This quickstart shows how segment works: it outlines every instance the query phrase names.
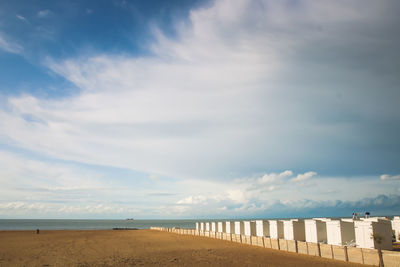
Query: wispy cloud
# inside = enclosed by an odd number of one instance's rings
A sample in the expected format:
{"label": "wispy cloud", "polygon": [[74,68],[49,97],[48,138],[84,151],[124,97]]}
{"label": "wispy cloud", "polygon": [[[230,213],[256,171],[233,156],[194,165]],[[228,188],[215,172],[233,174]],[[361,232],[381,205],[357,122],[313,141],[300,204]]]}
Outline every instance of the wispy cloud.
{"label": "wispy cloud", "polygon": [[[272,216],[287,216],[292,212],[299,214],[314,213],[323,207],[329,208],[329,212],[323,216],[332,216],[336,212],[340,211],[342,215],[352,209],[360,210],[365,209],[378,211],[379,202],[385,203],[385,208],[390,211],[390,202],[396,198],[397,191],[389,185],[383,185],[374,177],[320,177],[316,179],[306,179],[301,181],[306,186],[299,186],[299,183],[294,183],[290,181],[299,177],[290,171],[291,175],[278,179],[271,180],[266,184],[260,184],[259,180],[263,177],[279,177],[279,174],[267,174],[258,177],[237,179],[234,183],[207,183],[202,186],[200,182],[190,184],[189,188],[196,188],[199,194],[194,194],[196,190],[191,189],[187,196],[177,201],[177,205],[190,206],[188,213],[192,210],[201,215],[213,211],[215,216],[229,217],[234,216],[261,216],[262,214]],[[365,192],[370,192],[371,187],[375,189],[372,196],[366,197]],[[300,176],[313,176],[307,172]],[[279,173],[282,174],[289,173],[289,171]],[[221,213],[222,207],[225,212]]]}
{"label": "wispy cloud", "polygon": [[[165,180],[154,181],[131,172],[125,174],[132,182],[122,182],[114,177],[123,179],[124,175],[119,170],[113,170],[108,172],[94,167],[82,166],[78,164],[69,162],[55,162],[51,160],[32,159],[22,155],[1,151],[0,156],[0,182],[2,186],[0,190],[0,205],[11,214],[11,210],[17,210],[19,203],[24,203],[21,209],[49,207],[54,216],[63,216],[62,212],[57,213],[57,209],[66,209],[71,208],[71,212],[80,210],[84,214],[87,206],[94,207],[115,207],[107,213],[111,214],[117,210],[121,210],[121,214],[133,209],[153,210],[161,202],[165,204],[174,203],[173,199],[177,193],[170,190],[177,184],[169,184]],[[35,212],[25,213],[26,216],[32,216]],[[42,213],[46,214],[46,208]]]}
{"label": "wispy cloud", "polygon": [[380,176],[380,179],[383,180],[400,180],[400,175],[390,175],[384,174]]}
{"label": "wispy cloud", "polygon": [[0,32],[0,49],[7,52],[15,54],[19,54],[22,53],[23,49],[24,48],[20,45],[14,42],[9,40],[5,35]]}
{"label": "wispy cloud", "polygon": [[290,180],[293,182],[300,182],[311,179],[313,177],[317,175],[317,173],[312,171],[308,172],[307,172],[303,174],[299,174],[294,178]]}
{"label": "wispy cloud", "polygon": [[[331,172],[343,172],[345,168],[358,168],[354,172],[365,173],[365,168],[372,168],[370,163],[364,168],[359,167],[372,140],[381,139],[375,129],[365,130],[384,121],[400,121],[394,110],[397,105],[389,95],[398,95],[394,85],[386,87],[387,92],[376,98],[374,81],[379,78],[373,64],[361,64],[356,76],[349,73],[353,62],[366,60],[362,52],[343,55],[347,47],[369,47],[369,43],[353,37],[359,34],[359,27],[378,17],[370,1],[361,15],[356,6],[347,5],[345,11],[339,4],[327,2],[314,4],[300,2],[295,11],[282,3],[263,1],[256,9],[252,1],[230,4],[217,0],[213,6],[191,11],[188,24],[178,24],[177,37],[172,39],[155,30],[156,40],[150,44],[152,56],[99,55],[46,62],[49,68],[81,89],[80,94],[68,99],[51,101],[25,96],[8,100],[14,111],[3,114],[4,124],[0,126],[1,131],[18,145],[56,157],[90,163],[103,164],[177,177],[227,177],[231,171],[243,176],[251,174],[244,171],[254,167],[265,170],[268,165],[280,170],[290,166],[306,169],[322,168]],[[375,102],[385,102],[385,109],[377,110],[371,123],[365,123]],[[39,125],[21,120],[21,115],[29,113],[47,123]],[[331,61],[318,47],[327,47],[335,45]],[[350,154],[359,164],[350,164],[345,156]],[[378,37],[365,53],[382,42]],[[348,139],[348,132],[356,132],[357,140]],[[338,86],[336,81],[352,79],[352,84],[342,83]],[[355,141],[360,149],[348,149]],[[342,21],[346,21],[353,26],[343,28]],[[319,75],[311,75],[307,69],[314,69]],[[387,132],[396,132],[389,123]],[[40,142],[45,134],[47,143]],[[333,145],[327,148],[322,145],[328,143]],[[344,93],[346,98],[335,97]],[[307,55],[310,60],[300,60]]]}
{"label": "wispy cloud", "polygon": [[43,18],[49,16],[51,13],[51,11],[47,9],[43,9],[45,10],[41,10],[37,12],[37,17],[39,18]]}
{"label": "wispy cloud", "polygon": [[[68,219],[71,215],[77,218],[95,218],[100,216],[104,218],[124,218],[128,215],[136,214],[157,215],[164,218],[170,218],[172,212],[176,218],[191,216],[198,218],[233,218],[238,218],[246,216],[265,218],[278,217],[317,216],[350,216],[353,211],[361,212],[368,211],[375,215],[384,215],[389,211],[400,212],[398,208],[400,205],[400,197],[395,195],[380,195],[375,197],[364,198],[357,201],[315,201],[311,200],[285,201],[277,201],[261,203],[252,203],[245,206],[222,206],[217,208],[213,207],[211,210],[193,208],[193,207],[182,205],[169,206],[161,205],[151,210],[151,213],[146,213],[146,209],[136,208],[131,205],[111,204],[89,204],[81,205],[77,203],[71,204],[40,202],[30,202],[18,201],[14,202],[0,203],[0,211],[3,216],[11,216],[21,218],[25,218],[32,215],[36,218],[45,218],[50,215]],[[207,209],[211,207],[207,205]]]}
{"label": "wispy cloud", "polygon": [[189,205],[196,204],[201,204],[206,202],[207,198],[201,195],[197,196],[190,196],[185,198],[178,201],[177,204],[191,204]]}
{"label": "wispy cloud", "polygon": [[70,205],[53,203],[40,202],[34,203],[30,202],[22,202],[20,201],[18,202],[0,203],[0,211],[3,215],[13,214],[11,215],[19,217],[22,216],[33,216],[30,214],[35,214],[33,218],[41,218],[46,217],[50,215],[54,215],[63,217],[67,217],[71,215],[76,216],[90,216],[104,216],[108,217],[110,214],[117,217],[122,218],[127,214],[135,214],[139,210],[128,206],[122,207],[121,205],[109,204],[92,204],[84,205],[74,204]]}
{"label": "wispy cloud", "polygon": [[[282,185],[284,185],[290,182],[304,182],[308,180],[317,175],[317,173],[312,171],[307,172],[303,174],[298,174],[295,177],[293,171],[287,170],[280,173],[266,173],[259,177],[242,178],[237,180],[239,183],[248,184],[250,189],[255,191],[259,190],[266,191],[273,191],[277,189]],[[299,184],[295,186],[302,186]]]}
{"label": "wispy cloud", "polygon": [[[370,188],[375,188],[373,196],[394,194],[398,192],[389,184],[377,179],[358,177],[321,177],[304,181],[306,187],[289,181],[298,176],[289,170],[277,174],[268,173],[250,178],[237,179],[233,181],[173,180],[160,177],[155,180],[146,176],[136,177],[131,173],[126,177],[132,182],[128,183],[114,177],[122,178],[121,173],[114,169],[108,173],[95,168],[89,168],[75,163],[33,159],[20,155],[1,151],[0,156],[1,183],[0,194],[0,211],[3,216],[54,217],[95,217],[102,213],[103,218],[127,217],[135,211],[135,216],[139,218],[210,216],[230,217],[235,216],[257,216],[261,215],[278,216],[284,212],[294,211],[301,212],[324,206],[333,208],[338,207],[353,208],[347,203],[359,203],[352,206],[365,207],[364,202],[365,192],[370,192]],[[267,177],[279,177],[261,185],[260,179]],[[374,203],[376,207],[381,200],[376,199]],[[390,203],[385,199],[383,203]],[[334,190],[334,195],[330,194]]]}
{"label": "wispy cloud", "polygon": [[293,172],[289,170],[287,170],[283,172],[278,174],[272,173],[268,174],[264,174],[262,177],[258,179],[258,183],[260,184],[264,184],[275,183],[283,180],[284,179],[293,175]]}
{"label": "wispy cloud", "polygon": [[[46,60],[43,64],[53,72],[80,89],[79,93],[62,99],[44,99],[30,94],[6,98],[6,108],[0,108],[0,134],[7,144],[59,161],[110,167],[144,174],[153,187],[167,186],[174,195],[166,196],[166,202],[147,208],[160,215],[172,210],[182,214],[190,214],[190,207],[198,205],[204,215],[211,210],[242,214],[255,214],[271,207],[302,205],[306,207],[325,201],[328,194],[333,202],[340,198],[350,203],[365,198],[373,188],[374,196],[394,194],[393,188],[376,177],[376,166],[385,167],[387,173],[397,173],[396,159],[400,150],[398,141],[400,120],[398,109],[399,90],[398,55],[398,25],[397,2],[367,0],[361,8],[358,1],[270,1],[265,0],[226,1],[218,0],[209,5],[192,10],[187,19],[176,23],[175,33],[172,37],[153,27],[154,40],[141,45],[148,47],[147,55],[111,54],[104,53]],[[26,187],[71,192],[82,184],[73,177],[82,177],[74,167],[70,172],[57,165],[62,175],[48,165],[38,172],[32,171],[36,183],[25,181],[19,185]],[[98,196],[97,190],[107,188],[96,172],[89,172],[84,192]],[[21,53],[24,49],[0,33],[0,49],[12,53]],[[58,183],[46,179],[39,187],[41,172]],[[50,10],[40,10],[36,16],[44,17],[50,14]],[[382,180],[398,180],[397,176],[383,176]],[[159,187],[142,194],[157,194]],[[119,176],[109,176],[111,181],[119,181]],[[140,201],[140,193],[129,191]],[[31,167],[40,169],[36,161]],[[283,194],[288,202],[281,201]],[[172,177],[168,182],[162,177]]]}
{"label": "wispy cloud", "polygon": [[19,14],[16,14],[16,18],[18,18],[18,19],[27,23],[29,23],[29,21],[23,16]]}

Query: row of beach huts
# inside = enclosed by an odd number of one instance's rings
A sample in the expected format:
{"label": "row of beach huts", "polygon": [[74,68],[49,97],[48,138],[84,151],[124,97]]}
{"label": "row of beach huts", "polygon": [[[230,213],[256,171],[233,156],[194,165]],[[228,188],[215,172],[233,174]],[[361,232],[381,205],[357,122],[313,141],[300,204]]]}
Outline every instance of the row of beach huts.
{"label": "row of beach huts", "polygon": [[[277,239],[293,240],[342,246],[376,249],[379,247],[384,250],[392,250],[393,246],[393,235],[399,242],[400,234],[400,216],[396,216],[391,220],[384,217],[377,217],[354,219],[349,219],[345,218],[339,219],[324,218],[302,219],[274,220],[255,220],[233,221],[218,221],[196,222],[196,231],[232,234],[239,235],[250,236],[267,237]],[[377,240],[380,239],[380,244]],[[378,237],[374,239],[373,236]]]}

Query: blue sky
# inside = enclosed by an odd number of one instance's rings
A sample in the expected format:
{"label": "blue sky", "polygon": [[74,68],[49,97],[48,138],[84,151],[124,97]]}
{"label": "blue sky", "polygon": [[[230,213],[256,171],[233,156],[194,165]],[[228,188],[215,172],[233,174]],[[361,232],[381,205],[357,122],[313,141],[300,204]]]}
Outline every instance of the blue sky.
{"label": "blue sky", "polygon": [[305,1],[238,0],[232,1],[0,1],[0,183],[0,218],[210,218],[325,216],[348,216],[354,211],[370,211],[374,214],[400,214],[400,114],[398,110],[400,70],[398,1]]}

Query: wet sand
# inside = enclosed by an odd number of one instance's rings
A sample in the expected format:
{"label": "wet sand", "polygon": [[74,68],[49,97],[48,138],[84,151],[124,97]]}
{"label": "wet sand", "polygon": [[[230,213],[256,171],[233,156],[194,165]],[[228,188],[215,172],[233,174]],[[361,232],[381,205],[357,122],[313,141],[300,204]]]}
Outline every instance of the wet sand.
{"label": "wet sand", "polygon": [[308,267],[317,266],[366,266],[358,264],[348,263],[315,257],[268,249],[204,237],[181,235],[171,233],[148,230],[124,230],[120,231],[104,230],[82,231],[43,231],[38,234],[33,231],[0,231],[0,266],[304,266]]}

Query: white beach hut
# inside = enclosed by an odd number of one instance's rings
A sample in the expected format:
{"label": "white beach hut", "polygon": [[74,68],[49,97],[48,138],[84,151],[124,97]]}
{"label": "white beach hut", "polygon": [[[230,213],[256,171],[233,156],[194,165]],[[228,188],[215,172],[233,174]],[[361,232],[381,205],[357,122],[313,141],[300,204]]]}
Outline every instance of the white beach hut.
{"label": "white beach hut", "polygon": [[329,218],[326,218],[322,217],[320,218],[313,218],[311,219],[327,222],[325,221],[330,221],[333,219]]}
{"label": "white beach hut", "polygon": [[225,226],[226,233],[231,234],[235,233],[234,232],[234,222],[230,221],[226,221],[225,224],[226,228]]}
{"label": "white beach hut", "polygon": [[204,222],[200,222],[200,230],[203,231],[205,230],[205,223]]}
{"label": "white beach hut", "polygon": [[370,217],[366,218],[362,217],[361,219],[360,217],[360,220],[365,221],[371,221],[382,220],[386,220],[386,218],[384,217]]}
{"label": "white beach hut", "polygon": [[351,242],[354,242],[355,240],[354,222],[351,220],[352,221],[342,220],[332,220],[326,222],[327,234],[327,243],[333,245],[345,245]]}
{"label": "white beach hut", "polygon": [[199,231],[200,228],[199,227],[200,223],[198,222],[196,222],[196,231]]}
{"label": "white beach hut", "polygon": [[305,241],[305,225],[303,220],[293,219],[291,220],[285,220],[283,221],[284,229],[284,239],[288,240],[292,240]]}
{"label": "white beach hut", "polygon": [[270,231],[270,237],[276,239],[285,237],[284,236],[284,231],[283,222],[279,220],[269,220]]}
{"label": "white beach hut", "polygon": [[326,221],[311,219],[307,220],[304,220],[305,228],[305,237],[307,242],[320,243],[326,243],[327,241],[327,234]]}
{"label": "white beach hut", "polygon": [[210,222],[206,222],[205,225],[205,231],[210,231],[211,227],[210,226]]}
{"label": "white beach hut", "polygon": [[216,232],[217,228],[216,230],[216,222],[211,222],[211,230],[212,232]]}
{"label": "white beach hut", "polygon": [[351,218],[342,218],[339,220],[346,222],[354,222],[355,220]]}
{"label": "white beach hut", "polygon": [[218,222],[217,225],[217,232],[222,233],[226,232],[226,224],[223,222]]}
{"label": "white beach hut", "polygon": [[254,221],[245,221],[243,222],[244,224],[244,235],[249,236],[256,236],[256,222]]}
{"label": "white beach hut", "polygon": [[234,234],[240,235],[244,234],[244,222],[242,221],[235,221],[234,228]]}
{"label": "white beach hut", "polygon": [[400,216],[395,216],[391,222],[392,225],[392,229],[395,235],[396,239],[397,243],[398,242],[400,241]]}
{"label": "white beach hut", "polygon": [[357,247],[364,248],[377,249],[379,245],[373,239],[372,235],[377,234],[382,237],[381,248],[385,250],[392,250],[392,228],[391,221],[387,220],[376,219],[372,220],[356,221],[354,222],[356,245]]}
{"label": "white beach hut", "polygon": [[269,221],[260,220],[256,220],[256,235],[259,236],[270,236],[270,232]]}

